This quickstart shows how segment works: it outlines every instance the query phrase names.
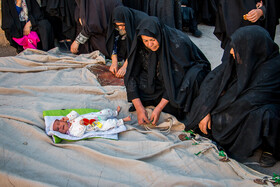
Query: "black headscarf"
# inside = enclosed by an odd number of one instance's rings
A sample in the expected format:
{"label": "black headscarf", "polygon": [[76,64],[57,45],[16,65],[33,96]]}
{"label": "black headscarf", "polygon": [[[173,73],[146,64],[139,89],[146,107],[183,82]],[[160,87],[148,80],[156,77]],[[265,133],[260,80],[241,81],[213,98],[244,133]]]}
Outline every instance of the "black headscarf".
{"label": "black headscarf", "polygon": [[266,13],[264,19],[259,19],[256,23],[252,23],[249,21],[243,19],[243,15],[247,14],[251,10],[256,8],[256,3],[261,0],[219,0],[217,7],[217,11],[215,28],[214,33],[217,37],[222,42],[221,45],[223,49],[229,41],[230,36],[234,33],[234,31],[241,27],[245,26],[254,25],[259,25],[265,28],[269,32],[272,39],[274,39],[276,26],[278,21],[276,14],[275,5],[275,0],[263,0],[264,5],[266,8]]}
{"label": "black headscarf", "polygon": [[125,76],[125,81],[126,87],[132,75],[133,69],[137,66],[135,63],[137,56],[136,56],[139,46],[144,45],[141,39],[141,35],[144,35],[156,38],[160,46],[156,53],[158,58],[152,58],[154,59],[158,59],[159,63],[159,70],[163,77],[163,81],[167,97],[171,105],[176,108],[181,108],[187,112],[190,106],[196,90],[193,89],[197,81],[198,74],[203,73],[207,74],[210,70],[210,64],[204,55],[194,43],[190,40],[188,36],[179,30],[167,26],[159,22],[158,18],[152,16],[142,20],[136,31],[136,36],[133,41],[130,55],[128,58],[128,63],[127,72]]}
{"label": "black headscarf", "polygon": [[125,23],[126,37],[126,46],[127,54],[128,54],[131,47],[132,41],[134,37],[137,26],[138,26],[142,19],[143,19],[149,16],[146,13],[123,6],[119,6],[114,9],[108,28],[106,45],[108,50],[109,54],[112,54],[115,38],[115,24],[113,23],[120,22]]}
{"label": "black headscarf", "polygon": [[[247,26],[239,29],[232,35],[230,44],[224,53],[222,64],[207,75],[200,88],[199,94],[193,103],[191,111],[187,117],[186,130],[198,128],[199,122],[210,112],[212,119],[212,135],[215,140],[229,151],[232,155],[241,156],[249,156],[263,142],[262,137],[270,138],[269,142],[270,146],[276,148],[277,144],[279,149],[279,135],[280,131],[279,120],[280,116],[279,112],[280,100],[280,79],[279,75],[280,71],[280,61],[279,48],[273,41],[266,30],[259,26]],[[234,48],[235,60],[231,56],[229,52],[230,48]]]}

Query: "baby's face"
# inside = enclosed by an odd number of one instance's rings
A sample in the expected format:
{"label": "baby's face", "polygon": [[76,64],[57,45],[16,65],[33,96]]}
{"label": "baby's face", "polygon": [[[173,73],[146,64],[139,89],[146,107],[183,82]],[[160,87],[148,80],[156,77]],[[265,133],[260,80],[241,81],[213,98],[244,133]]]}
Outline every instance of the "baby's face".
{"label": "baby's face", "polygon": [[56,131],[61,132],[59,133],[67,134],[65,133],[69,130],[70,126],[66,120],[65,122],[62,118],[61,120],[55,120],[54,124],[53,125],[53,130]]}

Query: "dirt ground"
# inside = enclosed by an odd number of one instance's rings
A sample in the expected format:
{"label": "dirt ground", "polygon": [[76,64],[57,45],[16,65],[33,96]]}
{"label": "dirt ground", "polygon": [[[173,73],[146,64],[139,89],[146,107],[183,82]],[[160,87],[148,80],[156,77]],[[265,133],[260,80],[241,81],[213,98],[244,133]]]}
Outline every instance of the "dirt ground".
{"label": "dirt ground", "polygon": [[6,46],[0,46],[0,57],[13,56],[15,56],[17,54],[15,48],[12,47],[8,45]]}

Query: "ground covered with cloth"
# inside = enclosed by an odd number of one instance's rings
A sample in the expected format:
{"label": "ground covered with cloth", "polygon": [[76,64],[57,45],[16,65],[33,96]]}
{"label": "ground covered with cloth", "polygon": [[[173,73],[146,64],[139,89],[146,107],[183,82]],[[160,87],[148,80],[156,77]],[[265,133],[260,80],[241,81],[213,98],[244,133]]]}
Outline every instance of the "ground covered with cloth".
{"label": "ground covered with cloth", "polygon": [[[213,144],[208,139],[195,142],[191,140],[181,141],[177,136],[183,133],[184,125],[168,114],[162,113],[159,125],[167,126],[172,124],[172,128],[163,130],[159,128],[153,129],[140,127],[137,123],[136,113],[128,113],[129,104],[126,98],[126,90],[124,86],[101,86],[94,75],[88,68],[97,64],[104,64],[105,60],[98,51],[85,55],[77,56],[60,52],[56,48],[48,52],[44,52],[37,50],[26,50],[14,57],[4,57],[0,58],[0,178],[0,186],[235,186],[260,186],[255,179],[262,179],[266,176],[232,160],[225,162],[220,161],[221,157]],[[119,134],[118,140],[114,140],[102,138],[96,138],[71,142],[65,141],[55,144],[50,136],[46,135],[43,111],[48,110],[56,110],[72,108],[91,108],[100,110],[106,108],[116,109],[118,105],[122,108],[118,118],[131,115],[132,121],[125,123],[127,130]],[[272,186],[271,182],[259,181],[264,186]]]}

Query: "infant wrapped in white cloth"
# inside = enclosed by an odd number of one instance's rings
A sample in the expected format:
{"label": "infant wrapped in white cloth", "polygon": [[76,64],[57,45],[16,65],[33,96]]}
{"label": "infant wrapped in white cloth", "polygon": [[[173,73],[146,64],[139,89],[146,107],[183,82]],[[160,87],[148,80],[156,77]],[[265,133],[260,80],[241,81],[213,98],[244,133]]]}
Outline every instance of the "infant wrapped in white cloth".
{"label": "infant wrapped in white cloth", "polygon": [[52,125],[50,126],[50,130],[55,131],[59,131],[60,133],[67,134],[71,136],[81,137],[85,132],[90,131],[107,131],[116,127],[123,125],[125,121],[129,121],[131,120],[130,116],[128,116],[122,119],[117,119],[118,114],[120,110],[120,106],[116,109],[118,110],[104,109],[98,112],[94,112],[82,115],[80,115],[75,111],[74,110],[60,120],[57,119],[53,121]]}

